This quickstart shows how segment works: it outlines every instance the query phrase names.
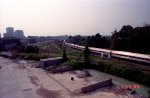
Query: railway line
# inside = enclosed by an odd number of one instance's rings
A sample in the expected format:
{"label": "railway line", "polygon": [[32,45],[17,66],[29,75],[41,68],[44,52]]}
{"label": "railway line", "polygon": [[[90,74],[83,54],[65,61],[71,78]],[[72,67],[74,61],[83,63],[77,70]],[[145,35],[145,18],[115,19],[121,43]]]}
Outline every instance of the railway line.
{"label": "railway line", "polygon": [[[105,58],[110,59],[116,61],[118,61],[122,63],[126,63],[129,67],[139,70],[150,72],[150,55],[143,54],[137,53],[128,52],[120,51],[116,51],[107,49],[103,49],[99,48],[89,47],[89,48],[93,54],[99,55],[101,58]],[[68,47],[82,51],[84,50],[84,46],[82,46],[70,43],[64,42],[63,44]]]}
{"label": "railway line", "polygon": [[129,62],[122,60],[114,59],[112,58],[113,61],[121,62],[121,63],[125,64],[129,67],[135,69],[146,72],[150,72],[150,66],[146,66],[144,65],[131,62]]}

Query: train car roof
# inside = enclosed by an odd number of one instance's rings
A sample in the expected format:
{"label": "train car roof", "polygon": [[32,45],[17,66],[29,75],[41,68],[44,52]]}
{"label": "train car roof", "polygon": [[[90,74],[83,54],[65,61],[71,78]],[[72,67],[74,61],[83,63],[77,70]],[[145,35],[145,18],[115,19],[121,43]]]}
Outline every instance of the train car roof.
{"label": "train car roof", "polygon": [[[146,57],[150,58],[150,55],[146,54],[136,53],[123,51],[112,50],[99,48],[91,47],[88,48],[91,49],[98,51],[106,52],[110,52],[120,54],[133,56],[140,57]],[[82,46],[70,43],[66,43],[72,45],[73,45],[84,48],[84,46]]]}
{"label": "train car roof", "polygon": [[91,47],[89,48],[97,51],[110,52],[112,50],[107,49],[97,48]]}
{"label": "train car roof", "polygon": [[112,53],[122,54],[127,55],[139,57],[149,57],[150,59],[150,55],[146,54],[135,53],[131,52],[121,51],[112,50]]}

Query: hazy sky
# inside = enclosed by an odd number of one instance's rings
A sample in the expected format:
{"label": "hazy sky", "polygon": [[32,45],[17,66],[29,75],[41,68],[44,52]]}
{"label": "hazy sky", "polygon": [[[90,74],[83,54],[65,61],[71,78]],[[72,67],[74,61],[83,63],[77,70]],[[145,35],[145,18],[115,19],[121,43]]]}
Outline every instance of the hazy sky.
{"label": "hazy sky", "polygon": [[6,27],[11,26],[15,28],[16,29],[23,29],[26,36],[29,35],[38,35],[43,36],[50,35],[65,35],[63,34],[71,35],[75,35],[79,34],[84,35],[90,35],[98,33],[100,33],[103,35],[110,35],[112,31],[116,28],[119,30],[124,25],[132,25],[133,27],[138,26],[143,26],[144,23],[150,23],[150,0],[0,0],[0,33],[4,33]]}

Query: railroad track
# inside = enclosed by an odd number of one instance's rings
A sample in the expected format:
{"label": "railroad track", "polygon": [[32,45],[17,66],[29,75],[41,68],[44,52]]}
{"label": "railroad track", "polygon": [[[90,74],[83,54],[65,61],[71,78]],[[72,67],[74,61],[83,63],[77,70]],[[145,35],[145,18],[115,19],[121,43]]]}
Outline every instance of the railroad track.
{"label": "railroad track", "polygon": [[[109,59],[115,61],[128,65],[126,66],[133,69],[141,70],[140,71],[150,72],[150,66],[142,64],[139,64],[134,62],[121,59],[113,58]],[[95,61],[91,62],[94,64],[98,64],[98,62],[93,62]],[[73,48],[76,50],[78,49]],[[96,54],[97,55],[99,56],[100,55]],[[73,49],[72,47],[71,49]],[[70,47],[69,46],[69,48],[70,48]],[[100,58],[101,58],[102,57],[100,57]]]}
{"label": "railroad track", "polygon": [[129,62],[122,60],[112,58],[113,62],[114,61],[120,62],[125,64],[129,67],[135,69],[142,71],[145,71],[150,72],[150,66],[148,66],[144,65],[131,62]]}

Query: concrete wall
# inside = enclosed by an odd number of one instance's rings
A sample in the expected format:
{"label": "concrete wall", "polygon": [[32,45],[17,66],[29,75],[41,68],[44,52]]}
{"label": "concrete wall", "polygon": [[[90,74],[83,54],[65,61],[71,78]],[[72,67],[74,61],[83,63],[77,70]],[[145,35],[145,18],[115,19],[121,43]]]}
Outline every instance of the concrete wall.
{"label": "concrete wall", "polygon": [[112,85],[112,79],[107,79],[109,80],[105,80],[91,85],[89,85],[85,87],[81,88],[81,92],[83,93],[87,93],[88,92],[93,91],[100,88]]}
{"label": "concrete wall", "polygon": [[72,66],[65,66],[65,67],[53,69],[51,72],[53,73],[57,73],[66,72],[74,69],[73,68]]}
{"label": "concrete wall", "polygon": [[41,67],[45,69],[50,66],[56,66],[61,63],[62,63],[62,58],[53,58],[55,59],[46,60],[42,61],[41,59]]}

